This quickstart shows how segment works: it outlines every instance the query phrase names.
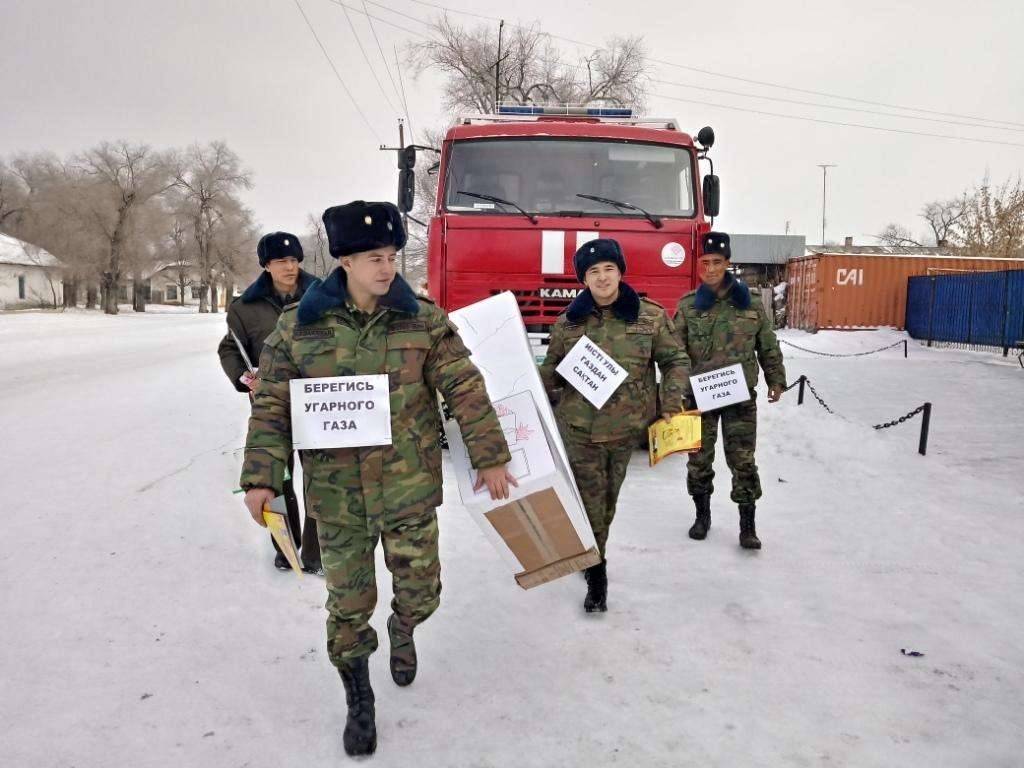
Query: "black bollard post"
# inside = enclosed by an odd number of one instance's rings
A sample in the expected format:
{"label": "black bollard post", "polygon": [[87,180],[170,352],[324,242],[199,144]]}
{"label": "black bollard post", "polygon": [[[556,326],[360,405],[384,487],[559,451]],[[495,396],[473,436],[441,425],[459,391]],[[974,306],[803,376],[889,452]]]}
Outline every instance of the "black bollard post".
{"label": "black bollard post", "polygon": [[919,454],[926,455],[929,432],[931,410],[932,406],[931,402],[926,402],[924,406],[921,430],[919,446]]}
{"label": "black bollard post", "polygon": [[806,376],[805,375],[801,375],[798,380],[799,384],[798,395],[798,405],[802,405],[804,400],[804,392],[805,388]]}

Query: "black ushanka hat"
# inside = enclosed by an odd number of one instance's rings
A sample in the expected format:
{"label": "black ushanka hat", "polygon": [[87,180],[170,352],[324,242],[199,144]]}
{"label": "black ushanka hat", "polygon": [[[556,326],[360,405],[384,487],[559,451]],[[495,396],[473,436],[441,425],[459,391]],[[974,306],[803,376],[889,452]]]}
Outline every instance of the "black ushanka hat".
{"label": "black ushanka hat", "polygon": [[620,272],[624,275],[626,271],[625,259],[619,243],[613,239],[595,239],[585,243],[575,252],[573,260],[574,268],[579,281],[583,283],[585,274],[590,267],[599,262],[607,261],[616,264]]}
{"label": "black ushanka hat", "polygon": [[386,202],[366,202],[359,200],[344,205],[332,207],[325,210],[322,217],[329,243],[330,255],[335,258],[387,246],[393,246],[400,250],[405,244],[407,238],[400,213],[394,204]]}

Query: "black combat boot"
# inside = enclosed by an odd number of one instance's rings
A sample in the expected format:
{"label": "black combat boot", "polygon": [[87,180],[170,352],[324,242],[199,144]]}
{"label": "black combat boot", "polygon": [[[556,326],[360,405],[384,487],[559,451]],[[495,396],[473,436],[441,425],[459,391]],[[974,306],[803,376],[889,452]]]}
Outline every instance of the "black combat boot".
{"label": "black combat boot", "polygon": [[274,565],[276,569],[283,571],[288,571],[292,570],[291,566],[286,556],[282,553],[278,552],[275,557]]}
{"label": "black combat boot", "polygon": [[696,518],[694,523],[689,530],[689,538],[697,540],[704,540],[706,537],[711,524],[710,517],[710,494],[701,494],[692,496],[696,509]]}
{"label": "black combat boot", "polygon": [[756,533],[755,526],[755,504],[739,504],[740,520],[740,528],[739,541],[742,548],[747,549],[761,549],[761,543]]}
{"label": "black combat boot", "polygon": [[587,613],[600,612],[606,612],[607,584],[606,559],[599,564],[586,569],[585,573],[588,589],[584,603],[584,608]]}
{"label": "black combat boot", "polygon": [[348,662],[338,669],[345,687],[348,712],[343,738],[344,749],[349,756],[369,755],[374,753],[377,743],[375,720],[374,694],[370,682],[367,656]]}
{"label": "black combat boot", "polygon": [[403,687],[411,684],[415,678],[417,670],[417,660],[412,628],[404,626],[402,622],[393,614],[388,619],[387,626],[390,642],[390,667],[392,678],[396,684]]}

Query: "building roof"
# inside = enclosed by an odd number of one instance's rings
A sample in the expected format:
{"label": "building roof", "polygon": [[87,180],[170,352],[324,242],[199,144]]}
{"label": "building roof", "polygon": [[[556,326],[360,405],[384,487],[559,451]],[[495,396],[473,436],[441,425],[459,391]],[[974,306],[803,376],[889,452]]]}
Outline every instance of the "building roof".
{"label": "building roof", "polygon": [[877,245],[873,246],[865,245],[810,245],[806,246],[806,255],[846,255],[869,256],[918,256],[922,257],[949,256],[964,257],[945,246],[895,246]]}
{"label": "building roof", "polygon": [[58,267],[62,265],[57,258],[43,249],[21,240],[0,232],[0,264],[25,266],[46,267]]}
{"label": "building roof", "polygon": [[731,263],[743,265],[762,264],[773,264],[784,265],[789,259],[803,256],[805,252],[805,237],[800,235],[736,234],[730,234]]}

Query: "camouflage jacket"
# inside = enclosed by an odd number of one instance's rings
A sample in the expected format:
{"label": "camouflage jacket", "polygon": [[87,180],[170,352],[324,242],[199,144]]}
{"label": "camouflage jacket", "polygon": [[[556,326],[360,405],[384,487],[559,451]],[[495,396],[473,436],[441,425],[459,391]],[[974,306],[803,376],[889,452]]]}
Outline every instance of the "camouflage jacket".
{"label": "camouflage jacket", "polygon": [[[560,423],[584,431],[594,443],[635,437],[657,417],[658,410],[655,365],[659,366],[662,376],[660,399],[662,411],[679,412],[690,388],[687,372],[689,361],[675,334],[672,321],[660,305],[640,297],[627,283],[620,283],[620,296],[610,308],[602,310],[596,306],[589,290],[582,291],[552,327],[547,354],[541,368],[541,375],[548,394],[556,402],[555,413]],[[599,411],[583,395],[556,373],[557,366],[584,334],[627,370],[628,376]]]}
{"label": "camouflage jacket", "polygon": [[753,390],[758,380],[758,364],[763,368],[768,386],[782,388],[787,385],[782,353],[768,317],[760,301],[752,302],[749,288],[742,282],[727,273],[728,294],[723,298],[702,284],[698,289],[683,296],[678,302],[675,324],[679,338],[689,355],[693,375],[738,363],[742,365],[748,386]]}
{"label": "camouflage jacket", "polygon": [[428,300],[416,297],[402,277],[397,275],[388,294],[380,299],[377,311],[370,316],[350,307],[343,272],[339,267],[322,283],[310,288],[299,303],[286,309],[267,341],[260,359],[260,383],[255,394],[241,478],[242,488],[265,487],[281,492],[286,459],[291,450],[290,379],[387,373],[390,380],[392,445],[379,447],[301,450],[307,514],[330,523],[365,526],[372,532],[428,512],[442,502],[441,450],[439,444],[440,417],[436,394],[439,390],[458,421],[474,467],[480,469],[504,465],[511,457],[480,373],[469,359],[469,353],[445,313]]}

